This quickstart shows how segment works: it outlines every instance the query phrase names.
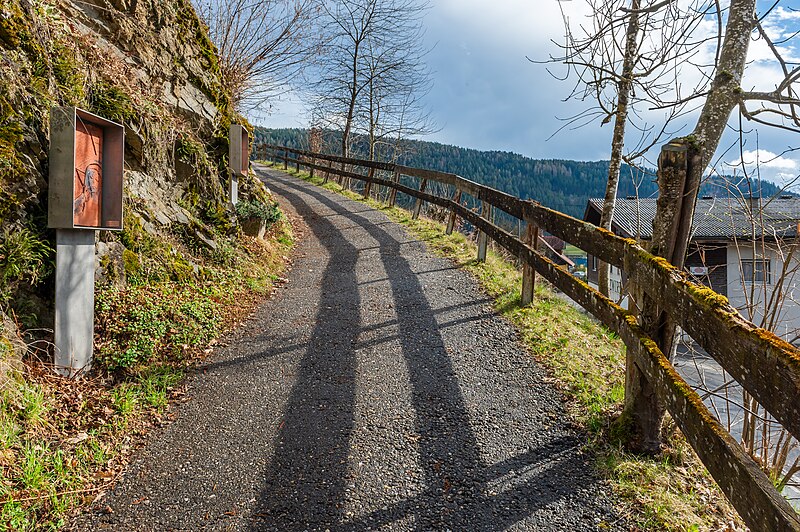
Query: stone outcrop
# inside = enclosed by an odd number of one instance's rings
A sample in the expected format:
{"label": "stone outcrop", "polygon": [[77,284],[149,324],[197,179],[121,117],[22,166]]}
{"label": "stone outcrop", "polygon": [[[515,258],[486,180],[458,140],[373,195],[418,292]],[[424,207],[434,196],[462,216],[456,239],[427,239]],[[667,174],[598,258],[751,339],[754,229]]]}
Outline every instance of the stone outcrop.
{"label": "stone outcrop", "polygon": [[[75,105],[125,125],[125,233],[101,233],[98,249],[98,280],[124,284],[126,265],[137,264],[139,250],[125,248],[144,233],[169,244],[179,234],[210,249],[216,249],[218,237],[237,229],[235,214],[225,198],[229,124],[243,120],[233,112],[221,75],[214,46],[188,0],[61,0],[51,3],[26,0],[5,0],[0,6],[0,134],[0,256],[5,234],[25,228],[34,244],[50,251],[44,260],[52,265],[53,232],[46,229],[49,132],[49,111],[52,105]],[[6,302],[21,298],[36,299],[52,290],[52,272],[43,267],[41,276],[12,283],[4,282],[0,263],[0,310]],[[258,181],[240,180],[240,189],[263,200],[269,194]]]}

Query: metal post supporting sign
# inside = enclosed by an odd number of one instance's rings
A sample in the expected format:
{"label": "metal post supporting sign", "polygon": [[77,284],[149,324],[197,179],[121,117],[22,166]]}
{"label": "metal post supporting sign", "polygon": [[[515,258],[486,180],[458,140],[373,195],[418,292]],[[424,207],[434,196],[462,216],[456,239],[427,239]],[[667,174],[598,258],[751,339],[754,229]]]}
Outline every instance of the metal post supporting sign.
{"label": "metal post supporting sign", "polygon": [[249,170],[250,148],[250,136],[248,131],[244,126],[237,124],[231,124],[229,132],[229,164],[230,184],[229,197],[232,204],[235,205],[238,201],[238,178],[241,176],[246,176]]}
{"label": "metal post supporting sign", "polygon": [[74,107],[55,107],[51,110],[48,199],[48,227],[56,229],[56,248],[55,354],[54,365],[57,372],[66,376],[78,376],[90,370],[93,353],[94,279],[95,234],[97,230],[120,231],[123,227],[123,188],[124,132],[123,126]]}

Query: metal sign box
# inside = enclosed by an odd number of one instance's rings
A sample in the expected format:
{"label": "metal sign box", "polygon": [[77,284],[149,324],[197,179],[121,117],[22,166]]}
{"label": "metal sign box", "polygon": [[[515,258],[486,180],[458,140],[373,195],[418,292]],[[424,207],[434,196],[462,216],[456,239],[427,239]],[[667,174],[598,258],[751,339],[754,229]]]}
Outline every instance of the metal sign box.
{"label": "metal sign box", "polygon": [[60,229],[94,229],[118,231],[123,229],[124,126],[72,106],[63,107],[57,106],[51,109],[50,126],[49,175],[48,196],[48,227]]}
{"label": "metal sign box", "polygon": [[231,124],[229,134],[230,139],[229,146],[229,160],[230,168],[234,175],[239,176],[244,176],[248,174],[249,170],[250,148],[250,135],[248,131],[244,126],[237,124]]}

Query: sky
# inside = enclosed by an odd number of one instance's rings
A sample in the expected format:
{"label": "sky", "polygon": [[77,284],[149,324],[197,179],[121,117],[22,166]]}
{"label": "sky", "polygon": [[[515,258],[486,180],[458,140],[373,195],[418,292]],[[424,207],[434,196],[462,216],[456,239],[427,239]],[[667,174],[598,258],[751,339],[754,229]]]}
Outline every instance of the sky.
{"label": "sky", "polygon": [[[431,0],[431,9],[425,18],[426,46],[431,50],[427,59],[433,74],[433,87],[425,101],[439,130],[424,139],[476,149],[511,151],[535,158],[589,160],[609,159],[612,123],[601,126],[598,121],[577,129],[562,129],[565,119],[585,109],[588,104],[564,100],[572,87],[572,82],[559,80],[547,72],[564,73],[563,65],[538,64],[528,59],[543,61],[560,52],[552,40],[563,42],[564,29],[560,5],[575,24],[585,21],[585,0],[530,0]],[[800,145],[800,134],[763,127],[752,130],[742,150],[735,146],[738,137],[728,133],[718,152],[725,172],[730,174],[741,159],[748,164],[758,160],[762,177],[779,184],[790,183],[800,175],[800,151],[784,153],[787,148]],[[769,49],[763,41],[751,42],[750,60],[743,83],[746,89],[772,89],[780,73],[777,62],[770,59]],[[307,121],[301,104],[289,95],[276,102],[274,113],[261,122],[267,127],[306,127]],[[770,34],[787,36],[800,28],[800,8],[800,0],[783,0],[782,7],[766,23]],[[791,41],[781,49],[790,60],[800,61],[800,45]],[[690,115],[675,136],[690,132],[694,115]],[[714,31],[712,23],[700,31]],[[650,117],[653,123],[660,121],[660,115]]]}

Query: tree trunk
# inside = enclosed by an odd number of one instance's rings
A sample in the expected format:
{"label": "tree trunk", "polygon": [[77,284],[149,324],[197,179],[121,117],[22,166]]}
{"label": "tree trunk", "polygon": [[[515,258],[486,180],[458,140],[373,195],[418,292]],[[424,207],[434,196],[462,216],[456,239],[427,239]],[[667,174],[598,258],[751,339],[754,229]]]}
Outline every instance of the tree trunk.
{"label": "tree trunk", "polygon": [[352,127],[355,106],[359,91],[357,86],[358,84],[358,66],[360,42],[356,41],[354,45],[352,67],[352,75],[348,106],[345,124],[342,137],[342,157],[349,157],[349,137]]}
{"label": "tree trunk", "polygon": [[[725,35],[711,87],[692,135],[672,142],[665,146],[659,161],[659,197],[655,219],[651,252],[667,259],[679,268],[683,267],[690,238],[694,211],[700,183],[705,169],[713,158],[731,113],[739,101],[740,83],[744,72],[750,38],[755,25],[755,0],[731,0]],[[642,452],[657,452],[661,439],[660,429],[665,409],[656,398],[639,368],[629,360],[626,369],[626,390],[624,419],[628,433],[628,445],[632,450]],[[644,309],[640,318],[642,326],[655,341],[666,356],[672,359],[676,345],[676,325],[658,307],[658,302],[644,298],[639,307]]]}
{"label": "tree trunk", "polygon": [[[611,156],[608,173],[608,177],[600,223],[600,227],[607,230],[611,230],[613,215],[618,188],[629,102],[633,85],[632,78],[637,59],[637,42],[640,29],[639,18],[640,0],[632,0],[630,18],[627,25],[625,52],[622,71],[617,84],[617,105],[614,119],[615,121],[612,142]],[[600,261],[598,265],[598,284],[599,290],[604,296],[609,296],[609,284],[610,266],[606,263]]]}

